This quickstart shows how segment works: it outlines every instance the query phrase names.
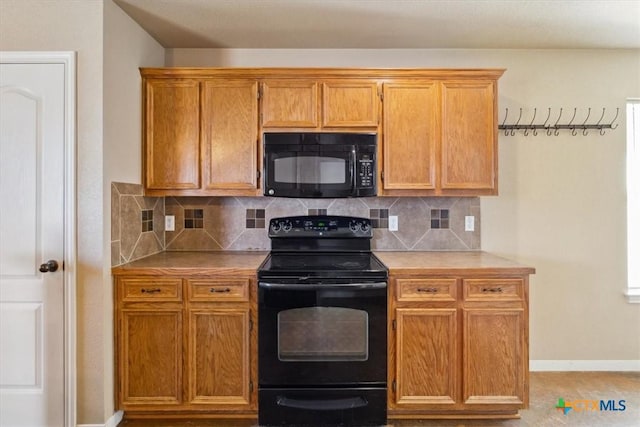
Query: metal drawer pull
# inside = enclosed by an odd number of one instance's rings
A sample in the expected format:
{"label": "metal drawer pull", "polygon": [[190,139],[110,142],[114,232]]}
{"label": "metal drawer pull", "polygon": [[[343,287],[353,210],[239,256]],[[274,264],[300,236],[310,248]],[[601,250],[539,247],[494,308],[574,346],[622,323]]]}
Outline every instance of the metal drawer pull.
{"label": "metal drawer pull", "polygon": [[160,293],[161,291],[161,289],[159,288],[154,288],[148,289],[142,288],[141,291],[141,293],[146,293],[151,294]]}
{"label": "metal drawer pull", "polygon": [[228,293],[232,290],[230,288],[218,289],[214,288],[210,288],[210,293]]}
{"label": "metal drawer pull", "polygon": [[503,291],[504,290],[500,287],[496,287],[498,288],[484,288],[483,287],[482,292],[487,293],[485,292],[498,293],[502,293]]}
{"label": "metal drawer pull", "polygon": [[439,289],[431,287],[429,288],[417,288],[417,292],[430,293],[437,293]]}

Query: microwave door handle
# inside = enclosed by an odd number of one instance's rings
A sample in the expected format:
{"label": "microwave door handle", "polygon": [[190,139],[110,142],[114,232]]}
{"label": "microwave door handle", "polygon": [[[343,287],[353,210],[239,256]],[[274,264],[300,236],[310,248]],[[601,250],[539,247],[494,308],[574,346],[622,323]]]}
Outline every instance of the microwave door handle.
{"label": "microwave door handle", "polygon": [[356,151],[354,146],[351,151],[351,166],[350,170],[351,178],[351,185],[354,190],[356,187],[356,172],[357,164]]}

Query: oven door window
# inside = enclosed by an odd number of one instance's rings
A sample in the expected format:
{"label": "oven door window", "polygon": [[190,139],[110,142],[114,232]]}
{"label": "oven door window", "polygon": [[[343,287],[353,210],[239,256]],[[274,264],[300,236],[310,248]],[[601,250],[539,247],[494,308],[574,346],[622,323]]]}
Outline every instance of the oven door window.
{"label": "oven door window", "polygon": [[348,308],[332,307],[307,307],[282,311],[278,313],[278,357],[280,361],[291,362],[320,361],[366,361],[368,357],[368,315],[366,311]]}

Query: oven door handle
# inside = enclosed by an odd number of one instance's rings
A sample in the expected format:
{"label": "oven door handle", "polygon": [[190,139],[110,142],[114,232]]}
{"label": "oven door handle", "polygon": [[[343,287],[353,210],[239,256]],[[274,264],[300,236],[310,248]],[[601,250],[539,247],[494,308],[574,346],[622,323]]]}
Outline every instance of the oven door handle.
{"label": "oven door handle", "polygon": [[343,410],[364,407],[368,405],[368,401],[362,397],[353,397],[338,399],[295,399],[282,396],[278,396],[276,402],[278,406],[307,410],[328,411]]}
{"label": "oven door handle", "polygon": [[259,287],[267,289],[288,290],[311,290],[309,291],[318,290],[341,289],[383,289],[387,287],[387,282],[361,283],[330,284],[327,283],[323,284],[295,284],[281,283],[259,282]]}

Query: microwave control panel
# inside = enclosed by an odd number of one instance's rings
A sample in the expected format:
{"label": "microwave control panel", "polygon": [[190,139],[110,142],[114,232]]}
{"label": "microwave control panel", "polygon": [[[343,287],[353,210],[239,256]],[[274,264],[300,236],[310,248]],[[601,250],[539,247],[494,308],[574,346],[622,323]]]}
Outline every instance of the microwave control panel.
{"label": "microwave control panel", "polygon": [[358,187],[373,187],[374,183],[374,162],[373,157],[368,154],[363,154],[358,160],[358,177],[359,181],[358,183]]}

